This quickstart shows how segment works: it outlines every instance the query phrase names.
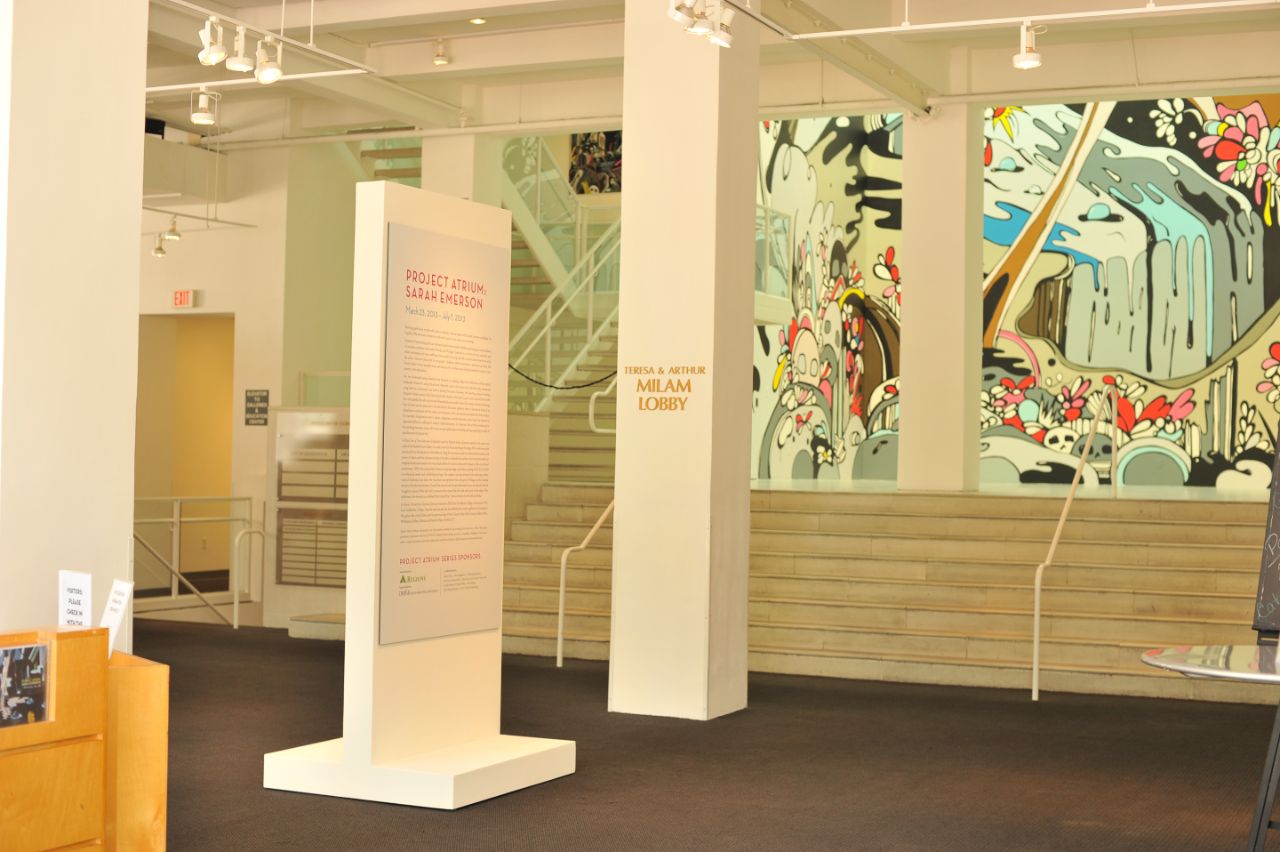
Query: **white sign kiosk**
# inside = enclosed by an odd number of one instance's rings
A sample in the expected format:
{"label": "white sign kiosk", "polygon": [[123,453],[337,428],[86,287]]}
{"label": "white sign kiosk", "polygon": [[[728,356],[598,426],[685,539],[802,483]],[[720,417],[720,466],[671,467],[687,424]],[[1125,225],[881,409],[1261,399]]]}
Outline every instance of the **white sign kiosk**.
{"label": "white sign kiosk", "polygon": [[501,593],[511,221],[505,210],[391,183],[357,184],[353,322],[343,738],[264,755],[264,787],[451,810],[574,772],[574,742],[500,735]]}

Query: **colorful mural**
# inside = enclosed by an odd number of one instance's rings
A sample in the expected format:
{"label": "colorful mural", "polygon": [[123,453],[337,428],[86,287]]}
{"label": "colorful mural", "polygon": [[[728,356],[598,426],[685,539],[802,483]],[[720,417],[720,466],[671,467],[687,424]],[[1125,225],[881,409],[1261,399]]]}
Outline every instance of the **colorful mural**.
{"label": "colorful mural", "polygon": [[[1114,453],[1118,479],[1125,485],[1251,487],[1268,486],[1280,396],[1280,95],[992,108],[986,113],[984,161],[984,307],[981,471],[985,482],[1069,482],[1092,418],[1103,417],[1086,474],[1088,481],[1108,481]],[[1102,403],[1108,386],[1119,388],[1120,401],[1115,415]]]}
{"label": "colorful mural", "polygon": [[899,310],[902,296],[900,267],[902,119],[899,114],[763,122],[759,129],[758,222],[764,223],[757,240],[773,239],[776,223],[788,256],[781,265],[788,323],[758,326],[753,367],[753,475],[761,479],[896,479],[898,404]]}
{"label": "colorful mural", "polygon": [[571,135],[570,183],[578,193],[621,192],[622,131],[605,131]]}

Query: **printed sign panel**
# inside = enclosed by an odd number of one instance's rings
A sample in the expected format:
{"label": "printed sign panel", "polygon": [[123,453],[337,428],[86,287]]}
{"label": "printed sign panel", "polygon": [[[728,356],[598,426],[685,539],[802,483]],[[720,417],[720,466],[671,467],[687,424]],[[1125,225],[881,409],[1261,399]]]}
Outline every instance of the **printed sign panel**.
{"label": "printed sign panel", "polygon": [[46,721],[48,717],[47,700],[49,647],[45,644],[6,647],[0,648],[0,728]]}
{"label": "printed sign panel", "polygon": [[380,644],[386,644],[498,628],[501,620],[501,578],[504,536],[505,433],[510,257],[509,247],[485,244],[390,223],[387,261],[380,579]]}

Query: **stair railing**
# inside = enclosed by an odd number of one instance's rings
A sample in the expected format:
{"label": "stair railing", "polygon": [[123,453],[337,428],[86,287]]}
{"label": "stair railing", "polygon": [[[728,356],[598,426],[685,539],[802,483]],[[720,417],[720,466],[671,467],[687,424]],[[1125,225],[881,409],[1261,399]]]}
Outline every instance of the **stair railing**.
{"label": "stair railing", "polygon": [[1103,412],[1106,402],[1110,402],[1110,416],[1112,427],[1111,477],[1111,497],[1117,497],[1117,430],[1119,391],[1115,385],[1110,385],[1110,392],[1092,420],[1086,439],[1045,560],[1037,566],[1034,579],[1032,674],[1031,698],[1033,702],[1039,700],[1041,617],[1042,584],[1044,573],[1052,564],[1078,486],[1083,474],[1099,424],[1103,418]]}
{"label": "stair railing", "polygon": [[[618,312],[617,304],[601,319],[597,318],[597,293],[604,278],[616,273],[616,259],[620,248],[620,222],[614,222],[568,274],[562,285],[549,295],[512,337],[509,352],[510,361],[518,369],[531,375],[540,374],[544,385],[563,385],[586,358],[608,329],[615,324]],[[566,367],[558,369],[554,357],[556,344],[563,344],[571,339],[568,332],[582,332],[583,342]],[[545,411],[551,401],[552,387],[544,387],[534,410]],[[541,356],[534,367],[535,353]],[[577,304],[582,315],[573,310]]]}
{"label": "stair railing", "polygon": [[556,664],[558,668],[563,668],[563,650],[565,607],[567,567],[569,557],[572,553],[585,550],[614,509],[615,501],[612,499],[580,544],[565,549],[562,553],[560,563],[556,650]]}
{"label": "stair railing", "polygon": [[[206,606],[221,620],[234,629],[238,629],[238,604],[234,609],[234,621],[228,618],[184,575],[179,571],[142,537],[134,532],[133,537],[135,543],[140,545],[163,567],[172,575],[175,584],[180,583],[184,585]],[[230,584],[235,593],[235,598],[238,599],[238,566],[233,562],[230,571]]]}
{"label": "stair railing", "polygon": [[605,396],[614,391],[616,387],[618,379],[616,373],[612,380],[603,390],[592,393],[589,399],[588,408],[588,422],[591,432],[598,434],[616,434],[616,429],[608,429],[600,426],[596,423],[595,416],[595,409],[597,398]]}

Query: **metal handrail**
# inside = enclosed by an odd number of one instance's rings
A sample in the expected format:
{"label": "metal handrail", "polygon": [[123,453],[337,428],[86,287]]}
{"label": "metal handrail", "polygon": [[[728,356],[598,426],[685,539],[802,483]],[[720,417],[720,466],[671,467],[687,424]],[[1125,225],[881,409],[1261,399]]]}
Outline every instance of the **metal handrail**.
{"label": "metal handrail", "polygon": [[[614,240],[610,246],[605,244],[619,232],[621,224],[620,220],[610,225],[596,242],[570,270],[562,286],[551,292],[529,318],[510,338],[509,349],[513,351],[530,329],[537,324],[544,313],[549,314],[542,322],[542,329],[516,358],[512,359],[514,363],[520,363],[533,349],[542,337],[549,332],[551,326],[564,312],[587,285],[594,283],[596,273],[606,260],[620,249],[620,240]],[[553,315],[549,315],[555,299],[561,299],[560,309]],[[601,246],[606,246],[603,254],[596,256]],[[589,274],[583,274],[584,270],[589,268]]]}
{"label": "metal handrail", "polygon": [[[613,310],[601,321],[595,330],[568,364],[551,383],[555,385],[560,385],[567,381],[608,329],[613,325],[619,315],[619,306],[615,306]],[[551,396],[548,392],[542,399],[535,410],[540,411],[545,410],[551,400]]]}
{"label": "metal handrail", "polygon": [[592,393],[589,399],[588,406],[588,421],[590,430],[594,433],[599,434],[616,434],[616,429],[607,429],[597,426],[595,419],[595,407],[597,398],[609,394],[615,389],[618,380],[616,374],[611,382],[603,390]]}
{"label": "metal handrail", "polygon": [[563,667],[563,648],[567,563],[571,553],[586,549],[614,508],[615,500],[611,500],[608,505],[579,545],[569,547],[561,553],[560,567],[556,652],[556,664],[558,668]]}
{"label": "metal handrail", "polygon": [[[1065,501],[1045,560],[1037,566],[1034,581],[1033,644],[1031,701],[1039,701],[1040,648],[1042,583],[1044,573],[1052,563],[1079,483],[1088,460],[1093,441],[1103,414],[1101,405],[1091,424]],[[1112,384],[1110,393],[1112,430],[1111,477],[1111,489],[1113,498],[1117,495],[1116,466],[1117,445],[1116,440],[1116,425],[1118,410],[1119,392],[1116,386]]]}
{"label": "metal handrail", "polygon": [[231,570],[230,582],[233,590],[233,599],[237,605],[234,609],[235,621],[230,620],[218,610],[216,606],[205,597],[187,578],[178,571],[146,541],[135,532],[132,538],[147,551],[180,582],[186,585],[199,600],[207,606],[222,620],[234,629],[238,629],[238,580],[236,567],[234,561]]}
{"label": "metal handrail", "polygon": [[[247,535],[258,535],[262,548],[259,562],[265,566],[265,530],[258,528],[248,527],[239,531],[233,541],[231,562],[232,560],[231,578],[239,577],[239,549],[242,539]],[[240,600],[240,589],[232,582],[233,602],[233,627],[238,629]]]}

